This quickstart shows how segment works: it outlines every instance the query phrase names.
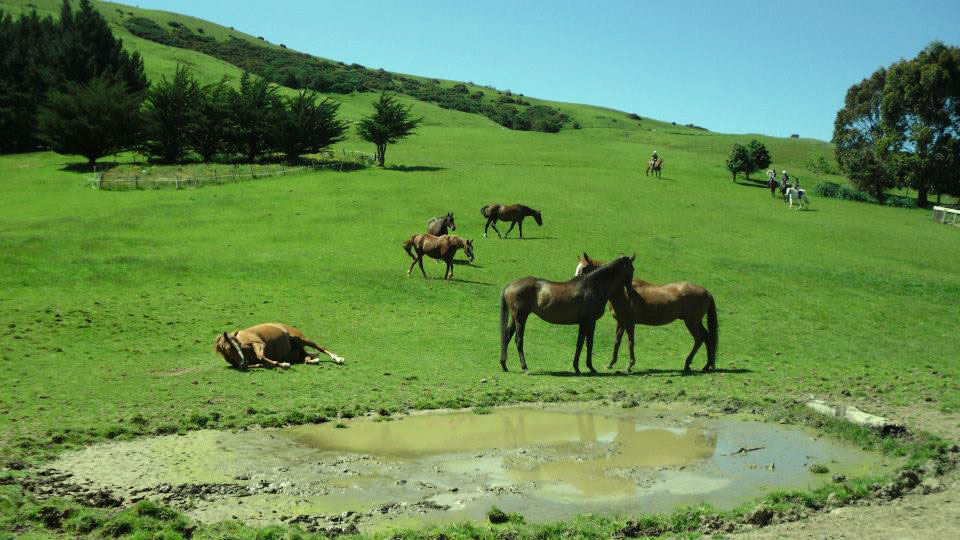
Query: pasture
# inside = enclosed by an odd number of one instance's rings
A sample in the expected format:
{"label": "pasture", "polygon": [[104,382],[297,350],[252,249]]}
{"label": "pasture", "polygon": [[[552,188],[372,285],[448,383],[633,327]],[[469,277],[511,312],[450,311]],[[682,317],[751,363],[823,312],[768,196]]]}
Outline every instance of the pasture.
{"label": "pasture", "polygon": [[[816,181],[802,166],[808,153],[831,154],[830,146],[819,141],[717,134],[647,119],[638,124],[616,110],[556,103],[583,127],[554,134],[509,131],[483,118],[400,98],[426,119],[414,137],[387,149],[387,168],[314,172],[183,190],[101,191],[90,189],[77,159],[46,153],[0,156],[0,186],[5,208],[0,217],[0,324],[0,453],[7,464],[37,464],[85,444],[209,428],[232,429],[318,422],[373,413],[386,417],[414,410],[565,401],[686,404],[708,411],[751,411],[770,420],[796,418],[796,403],[811,394],[922,423],[940,434],[959,432],[960,369],[955,343],[960,331],[960,279],[955,260],[960,244],[956,229],[931,224],[929,212],[810,197],[813,205],[798,212],[771,198],[761,179],[732,182],[722,163],[732,144],[756,138],[768,146],[775,169],[787,169],[809,189]],[[607,371],[615,324],[608,313],[598,321],[593,349],[599,374],[575,376],[571,368],[577,327],[549,325],[532,316],[526,326],[525,349],[530,375],[520,374],[515,346],[510,345],[507,374],[500,371],[498,313],[500,292],[508,282],[530,275],[558,281],[570,279],[582,251],[603,259],[636,254],[634,276],[657,283],[687,280],[708,288],[718,302],[719,346],[715,372],[700,374],[707,351],[693,359],[694,375],[680,374],[691,341],[684,324],[637,328],[635,371]],[[212,351],[219,333],[269,321],[287,322],[345,358],[346,364],[294,365],[290,370],[235,371]],[[411,261],[401,245],[412,235],[426,232],[427,219],[451,212],[456,216],[456,235],[473,240],[474,263],[457,254],[454,279],[443,280],[444,265],[425,261],[426,275],[406,275]],[[184,60],[210,81],[237,70],[188,51],[167,49],[125,34],[125,43],[144,53],[150,77],[170,72]],[[528,218],[524,239],[483,237],[483,205],[526,204],[543,212],[542,228]],[[336,96],[352,121],[367,113],[375,95]],[[643,176],[652,148],[664,159],[662,179]],[[354,137],[336,148],[370,153],[371,148]]]}

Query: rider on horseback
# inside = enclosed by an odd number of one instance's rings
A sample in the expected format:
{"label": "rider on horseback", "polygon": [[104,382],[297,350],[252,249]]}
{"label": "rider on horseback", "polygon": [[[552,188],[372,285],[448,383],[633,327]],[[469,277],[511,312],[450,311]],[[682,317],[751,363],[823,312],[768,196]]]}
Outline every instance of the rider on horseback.
{"label": "rider on horseback", "polygon": [[656,164],[659,159],[659,157],[656,150],[654,150],[652,154],[652,159],[651,157],[650,165],[652,166],[656,165]]}

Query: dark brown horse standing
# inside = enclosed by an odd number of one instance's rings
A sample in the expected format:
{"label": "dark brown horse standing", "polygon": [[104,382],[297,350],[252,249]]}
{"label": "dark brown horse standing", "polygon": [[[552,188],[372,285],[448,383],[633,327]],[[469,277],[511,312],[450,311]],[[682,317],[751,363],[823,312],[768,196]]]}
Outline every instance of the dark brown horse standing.
{"label": "dark brown horse standing", "polygon": [[661,178],[663,160],[658,158],[658,159],[649,161],[645,173],[646,176],[650,176],[651,171],[657,179]]}
{"label": "dark brown horse standing", "polygon": [[586,367],[593,373],[597,372],[592,365],[592,348],[596,321],[603,315],[604,307],[610,298],[620,293],[629,285],[632,278],[634,257],[621,257],[589,274],[577,277],[565,282],[555,282],[533,277],[526,277],[508,284],[502,292],[500,307],[501,368],[507,372],[508,341],[514,336],[522,370],[527,371],[523,346],[523,339],[526,321],[531,312],[550,324],[578,325],[578,336],[573,365],[574,371],[579,374],[579,357],[585,340],[587,345]]}
{"label": "dark brown horse standing", "polygon": [[449,234],[449,231],[455,231],[456,229],[453,213],[451,212],[447,214],[447,215],[430,219],[427,225],[427,233],[436,236],[440,236]]}
{"label": "dark brown horse standing", "polygon": [[486,237],[488,228],[492,226],[500,238],[501,234],[494,224],[498,221],[510,221],[511,225],[507,232],[501,237],[505,238],[514,227],[519,224],[519,235],[522,239],[522,227],[523,219],[528,216],[532,216],[539,226],[543,225],[541,212],[524,205],[516,204],[511,205],[492,205],[481,207],[481,214],[487,219],[484,230],[484,237]]}
{"label": "dark brown horse standing", "polygon": [[[708,360],[702,371],[708,371],[714,368],[718,343],[718,323],[714,298],[705,288],[685,282],[656,285],[635,277],[631,287],[619,292],[610,301],[613,316],[617,323],[612,359],[607,369],[612,369],[617,360],[618,350],[625,330],[628,336],[630,360],[627,371],[631,371],[635,363],[634,344],[634,328],[636,324],[656,326],[668,324],[678,319],[682,319],[694,340],[694,345],[684,362],[684,372],[689,372],[691,361],[703,343],[707,345]],[[595,260],[583,252],[574,275],[586,275],[603,268],[603,261]],[[702,324],[703,316],[707,316],[707,329]]]}
{"label": "dark brown horse standing", "polygon": [[[412,271],[414,266],[418,264],[424,277],[426,277],[422,261],[424,255],[446,262],[445,280],[453,277],[453,259],[457,249],[462,249],[470,262],[474,261],[473,245],[471,240],[455,236],[444,235],[439,237],[428,234],[412,235],[412,237],[402,245],[413,261],[408,271],[408,276]],[[417,251],[415,256],[412,250]]]}

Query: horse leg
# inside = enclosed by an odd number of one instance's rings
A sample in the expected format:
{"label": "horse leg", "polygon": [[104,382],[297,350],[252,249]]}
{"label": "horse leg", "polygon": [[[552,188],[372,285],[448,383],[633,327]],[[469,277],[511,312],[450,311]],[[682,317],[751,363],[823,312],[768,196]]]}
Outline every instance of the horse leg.
{"label": "horse leg", "polygon": [[[330,357],[334,363],[341,365],[344,363],[344,359],[331,351],[322,347],[311,341],[306,339],[301,339],[302,345],[310,347],[317,350],[321,353]],[[314,364],[320,362],[314,357],[312,362],[303,361],[306,363]],[[309,354],[307,358],[311,358]]]}
{"label": "horse leg", "polygon": [[594,338],[596,321],[590,323],[586,330],[586,344],[587,348],[586,365],[591,373],[597,373],[592,364],[592,350]]}
{"label": "horse leg", "polygon": [[519,234],[520,238],[523,238],[522,233],[522,229],[523,219],[522,219],[517,223],[519,224],[518,226]]}
{"label": "horse leg", "polygon": [[444,279],[453,279],[453,257],[452,255],[445,259],[446,265],[447,266]]}
{"label": "horse leg", "polygon": [[575,352],[575,355],[573,361],[573,368],[576,374],[580,375],[579,363],[579,359],[584,342],[585,338],[585,326],[582,322],[578,327],[578,334]]}
{"label": "horse leg", "polygon": [[617,361],[618,357],[618,353],[621,342],[624,332],[624,327],[618,320],[616,323],[616,331],[611,362],[609,364],[607,370],[612,369]]}
{"label": "horse leg", "polygon": [[[516,319],[512,316],[509,324],[506,328],[506,330],[502,337],[501,350],[501,356],[500,363],[503,371],[506,372],[508,369],[506,364],[507,360],[508,344],[513,337],[517,328]],[[518,350],[519,352],[519,345]]]}
{"label": "horse leg", "polygon": [[515,318],[516,324],[516,329],[515,340],[521,365],[522,371],[527,372],[528,369],[525,360],[525,355],[523,349],[523,345],[525,326],[529,312],[525,313],[518,311]]}
{"label": "horse leg", "polygon": [[252,346],[255,354],[258,361],[270,367],[278,367],[286,369],[290,367],[290,364],[286,362],[278,362],[270,359],[265,356],[265,345],[262,343],[253,343]]}
{"label": "horse leg", "polygon": [[626,325],[626,331],[628,336],[629,346],[629,356],[630,358],[627,370],[628,373],[632,371],[635,363],[635,359],[634,342],[635,344],[634,335],[635,325],[632,323]]}
{"label": "horse leg", "polygon": [[512,221],[510,226],[506,233],[504,233],[504,238],[509,235],[509,231],[510,233],[516,225],[517,223],[516,221]]}
{"label": "horse leg", "polygon": [[418,263],[424,278],[428,277],[426,276],[422,260],[423,260],[424,253],[418,251],[418,256],[416,262]]}
{"label": "horse leg", "polygon": [[701,320],[689,320],[685,319],[684,322],[687,328],[694,340],[694,344],[692,349],[686,358],[683,373],[690,373],[690,366],[693,358],[707,337],[707,331],[703,326]]}

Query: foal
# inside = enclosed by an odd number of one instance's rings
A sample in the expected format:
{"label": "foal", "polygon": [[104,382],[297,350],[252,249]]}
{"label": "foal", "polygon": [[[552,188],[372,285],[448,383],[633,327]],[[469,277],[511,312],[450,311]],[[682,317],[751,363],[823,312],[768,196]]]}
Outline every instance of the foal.
{"label": "foal", "polygon": [[508,231],[501,238],[505,238],[514,227],[519,224],[519,235],[522,239],[522,227],[523,219],[527,216],[532,216],[538,225],[542,227],[542,217],[541,212],[524,205],[516,204],[511,205],[491,205],[482,207],[481,210],[482,215],[487,218],[484,230],[484,237],[487,237],[487,233],[488,227],[492,226],[496,233],[501,237],[499,230],[495,226],[496,221],[508,221],[512,223]]}
{"label": "foal", "polygon": [[[718,342],[718,323],[714,298],[705,288],[685,282],[656,285],[635,277],[631,287],[617,293],[610,301],[613,316],[617,323],[613,355],[608,369],[612,369],[617,360],[618,351],[625,330],[628,336],[630,360],[627,371],[631,371],[635,363],[634,346],[634,328],[636,324],[656,326],[668,324],[678,319],[682,319],[694,340],[694,345],[684,362],[684,372],[689,372],[691,361],[703,343],[707,345],[708,360],[702,371],[714,369]],[[583,252],[574,275],[588,274],[603,266],[603,261],[595,260]],[[707,329],[702,324],[703,316],[707,316]]]}
{"label": "foal", "polygon": [[[444,279],[449,279],[453,277],[453,259],[457,249],[462,249],[470,262],[474,261],[473,245],[471,240],[455,236],[444,235],[439,237],[428,234],[412,235],[412,237],[402,245],[413,261],[408,270],[408,276],[412,271],[414,266],[418,264],[424,277],[426,277],[422,261],[424,255],[446,262],[446,270]],[[416,250],[416,256],[412,251]]]}

